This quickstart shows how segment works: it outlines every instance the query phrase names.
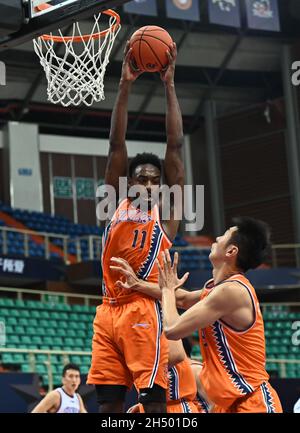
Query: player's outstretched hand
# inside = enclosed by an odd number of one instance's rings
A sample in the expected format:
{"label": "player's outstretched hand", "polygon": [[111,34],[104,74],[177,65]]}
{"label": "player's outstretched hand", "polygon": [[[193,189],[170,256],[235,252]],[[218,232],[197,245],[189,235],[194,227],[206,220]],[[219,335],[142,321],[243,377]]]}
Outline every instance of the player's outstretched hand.
{"label": "player's outstretched hand", "polygon": [[132,290],[136,290],[136,289],[139,285],[139,280],[134,271],[127,261],[121,258],[118,258],[112,257],[110,261],[114,263],[114,265],[110,265],[110,269],[117,271],[121,274],[125,281],[120,280],[116,282],[117,286],[123,289]]}
{"label": "player's outstretched hand", "polygon": [[162,81],[167,84],[167,83],[174,84],[175,67],[177,55],[177,50],[176,43],[173,42],[173,44],[167,52],[167,54],[169,61],[168,65],[160,72],[160,76]]}
{"label": "player's outstretched hand", "polygon": [[156,262],[158,267],[159,273],[159,285],[161,290],[165,288],[174,291],[179,288],[182,287],[188,278],[189,272],[185,273],[183,277],[179,278],[177,274],[178,258],[178,253],[175,251],[173,265],[169,251],[170,250],[166,250],[161,253],[162,258],[163,262],[163,266],[161,266],[158,260]]}
{"label": "player's outstretched hand", "polygon": [[129,41],[127,41],[124,52],[124,58],[122,67],[121,82],[134,82],[142,73],[142,71],[133,68],[132,48],[130,48],[130,44]]}

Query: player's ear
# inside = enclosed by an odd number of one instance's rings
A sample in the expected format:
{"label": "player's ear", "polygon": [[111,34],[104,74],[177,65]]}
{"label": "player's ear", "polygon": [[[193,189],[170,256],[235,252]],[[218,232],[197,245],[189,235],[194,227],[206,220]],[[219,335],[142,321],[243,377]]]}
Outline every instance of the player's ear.
{"label": "player's ear", "polygon": [[239,249],[238,248],[236,245],[231,244],[227,246],[226,251],[226,257],[230,258],[231,257],[236,257],[238,254]]}

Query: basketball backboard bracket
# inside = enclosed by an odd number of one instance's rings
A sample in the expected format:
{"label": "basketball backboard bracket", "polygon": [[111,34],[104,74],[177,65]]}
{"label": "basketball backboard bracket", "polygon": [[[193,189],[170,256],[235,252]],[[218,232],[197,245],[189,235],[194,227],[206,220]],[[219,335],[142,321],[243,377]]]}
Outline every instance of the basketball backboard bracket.
{"label": "basketball backboard bracket", "polygon": [[[4,36],[0,36],[0,51],[10,48],[34,39],[43,34],[50,32],[68,25],[73,22],[88,18],[104,10],[114,8],[131,0],[43,0],[25,0],[22,7],[24,8],[23,14],[25,18],[24,23],[17,32]],[[51,7],[44,6],[47,5]]]}

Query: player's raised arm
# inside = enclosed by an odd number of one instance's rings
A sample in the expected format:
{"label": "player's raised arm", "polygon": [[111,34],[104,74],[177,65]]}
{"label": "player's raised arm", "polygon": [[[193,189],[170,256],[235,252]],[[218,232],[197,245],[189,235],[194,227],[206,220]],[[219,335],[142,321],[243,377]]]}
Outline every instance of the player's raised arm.
{"label": "player's raised arm", "polygon": [[105,183],[114,187],[118,192],[119,182],[119,177],[127,175],[127,169],[128,161],[126,144],[125,140],[128,120],[128,101],[132,83],[137,79],[141,72],[132,70],[130,66],[131,51],[128,41],[125,48],[122,70],[118,93],[112,113],[110,134],[109,139],[109,151],[105,175]]}
{"label": "player's raised arm", "polygon": [[[183,189],[184,181],[184,165],[182,159],[182,147],[184,142],[183,131],[182,116],[176,93],[174,81],[175,65],[177,54],[176,44],[174,43],[172,47],[168,52],[169,62],[168,68],[164,71],[161,72],[161,78],[164,83],[165,87],[167,105],[166,120],[167,148],[164,163],[164,168],[167,186],[171,187],[174,185],[178,185]],[[179,224],[179,220],[174,220],[173,216],[173,212],[171,209],[171,216],[170,220],[164,222],[164,226],[167,233],[171,239],[175,239]]]}

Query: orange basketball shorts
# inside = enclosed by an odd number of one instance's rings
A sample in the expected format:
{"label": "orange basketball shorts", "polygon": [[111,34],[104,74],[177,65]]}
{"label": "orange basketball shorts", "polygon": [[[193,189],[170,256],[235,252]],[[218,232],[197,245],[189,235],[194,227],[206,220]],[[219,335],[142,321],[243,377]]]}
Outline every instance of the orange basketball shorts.
{"label": "orange basketball shorts", "polygon": [[[199,413],[199,411],[196,404],[193,402],[189,400],[183,399],[179,399],[181,400],[169,401],[167,403],[167,413]],[[138,404],[139,408],[137,411],[140,413],[145,413],[144,409],[142,404]]]}
{"label": "orange basketball shorts", "polygon": [[87,381],[88,384],[119,385],[124,385],[130,388],[133,382],[138,389],[150,388],[155,384],[167,389],[168,345],[166,338],[162,332],[162,319],[160,303],[150,298],[135,295],[124,296],[121,300],[105,298],[102,305],[97,308],[96,316],[94,322],[94,332],[92,346],[92,361]]}
{"label": "orange basketball shorts", "polygon": [[264,382],[252,393],[242,398],[237,399],[229,408],[225,409],[219,406],[215,405],[212,412],[217,413],[282,413],[282,407],[278,396],[275,390],[271,386],[268,382]]}

